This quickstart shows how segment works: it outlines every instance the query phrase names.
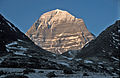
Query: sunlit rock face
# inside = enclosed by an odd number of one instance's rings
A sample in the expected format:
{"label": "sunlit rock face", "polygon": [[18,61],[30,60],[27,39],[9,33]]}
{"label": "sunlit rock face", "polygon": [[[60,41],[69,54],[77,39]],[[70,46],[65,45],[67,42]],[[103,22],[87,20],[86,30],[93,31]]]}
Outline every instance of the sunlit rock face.
{"label": "sunlit rock face", "polygon": [[66,11],[61,10],[57,9],[52,11],[51,11],[43,14],[32,26],[26,33],[27,36],[36,44],[44,49],[45,49],[52,52],[60,54],[65,52],[69,50],[74,50],[81,49],[85,44],[93,39],[94,39],[94,37],[87,29],[85,25],[83,20],[81,19],[79,19],[73,16],[69,13]]}

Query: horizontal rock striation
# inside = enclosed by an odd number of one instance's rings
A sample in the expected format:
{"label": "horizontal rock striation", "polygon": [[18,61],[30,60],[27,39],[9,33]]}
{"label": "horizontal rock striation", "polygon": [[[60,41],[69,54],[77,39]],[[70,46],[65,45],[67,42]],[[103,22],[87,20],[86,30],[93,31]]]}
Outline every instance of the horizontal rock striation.
{"label": "horizontal rock striation", "polygon": [[83,20],[81,19],[76,18],[66,11],[62,11],[62,10],[57,9],[52,11],[51,11],[43,14],[33,25],[26,33],[27,36],[36,44],[44,49],[45,49],[52,52],[60,54],[69,50],[73,50],[80,49],[88,42],[93,39],[94,39],[94,37],[87,29],[85,25]]}

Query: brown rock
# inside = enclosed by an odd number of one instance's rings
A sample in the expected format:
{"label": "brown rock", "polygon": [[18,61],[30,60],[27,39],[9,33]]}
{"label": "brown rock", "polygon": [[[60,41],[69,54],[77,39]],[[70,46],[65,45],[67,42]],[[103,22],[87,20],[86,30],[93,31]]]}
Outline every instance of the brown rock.
{"label": "brown rock", "polygon": [[33,25],[26,33],[27,36],[36,44],[44,49],[45,49],[52,52],[58,53],[60,54],[69,50],[73,50],[80,49],[88,42],[93,39],[94,39],[94,37],[87,29],[82,19],[80,19],[76,18],[66,11],[62,11],[62,10],[57,9],[52,11],[51,11],[43,14]]}

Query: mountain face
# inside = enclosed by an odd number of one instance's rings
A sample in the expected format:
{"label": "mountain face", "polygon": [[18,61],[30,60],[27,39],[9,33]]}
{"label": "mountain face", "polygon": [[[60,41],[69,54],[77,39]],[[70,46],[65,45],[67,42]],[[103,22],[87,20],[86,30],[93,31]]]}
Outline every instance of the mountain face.
{"label": "mountain face", "polygon": [[81,19],[76,18],[66,11],[62,11],[62,10],[57,9],[52,11],[51,11],[43,14],[32,26],[26,33],[27,36],[36,44],[44,49],[45,49],[52,52],[60,54],[66,52],[64,51],[72,50],[81,49],[85,44],[93,39],[94,39],[94,37],[87,29],[85,25],[83,20]]}
{"label": "mountain face", "polygon": [[58,64],[54,61],[51,60],[56,58],[56,55],[41,48],[37,46],[23,33],[10,22],[7,20],[0,14],[0,67],[19,68],[41,68],[48,69],[46,68],[55,69],[61,69],[62,64]]}
{"label": "mountain face", "polygon": [[[119,67],[120,59],[119,55],[120,56],[119,50],[120,44],[120,20],[117,20],[119,21],[115,21],[117,22],[106,29],[95,39],[91,41],[87,44],[80,50],[77,50],[75,55],[74,53],[74,58],[72,59],[77,60],[72,63],[75,63],[77,68],[75,69],[80,69],[83,65],[88,67],[89,69],[101,72],[108,72],[108,73],[113,75],[118,74],[120,74],[120,69]],[[66,56],[70,54],[70,52],[69,52],[62,55]]]}

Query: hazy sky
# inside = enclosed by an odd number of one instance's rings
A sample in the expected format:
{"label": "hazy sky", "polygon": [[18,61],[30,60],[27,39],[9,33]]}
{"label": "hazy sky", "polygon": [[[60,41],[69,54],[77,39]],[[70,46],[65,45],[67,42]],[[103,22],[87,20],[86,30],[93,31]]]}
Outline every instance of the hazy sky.
{"label": "hazy sky", "polygon": [[78,18],[82,18],[84,21],[89,31],[96,35],[97,35],[107,27],[115,22],[120,16],[120,0],[0,0],[0,13],[16,26],[22,31],[25,33],[32,25],[42,14],[51,10],[57,9],[57,8],[62,10],[66,10],[67,11],[73,15]]}

